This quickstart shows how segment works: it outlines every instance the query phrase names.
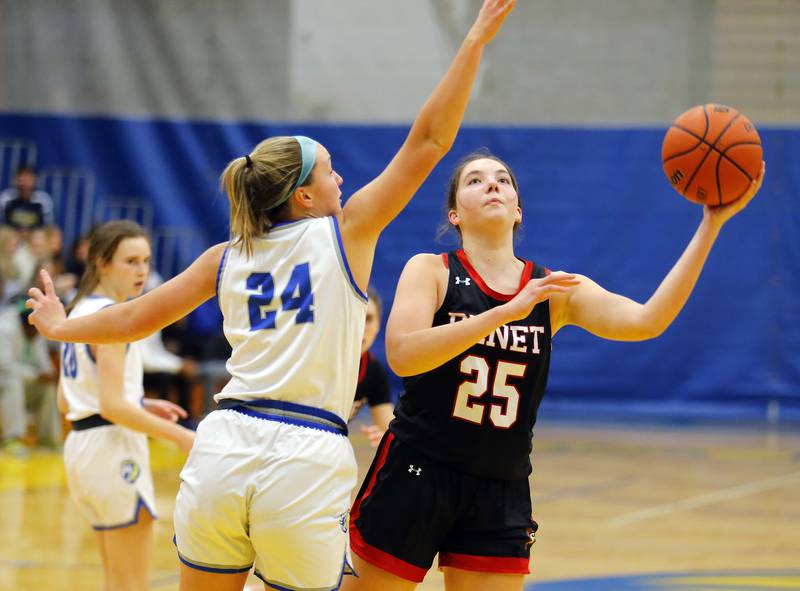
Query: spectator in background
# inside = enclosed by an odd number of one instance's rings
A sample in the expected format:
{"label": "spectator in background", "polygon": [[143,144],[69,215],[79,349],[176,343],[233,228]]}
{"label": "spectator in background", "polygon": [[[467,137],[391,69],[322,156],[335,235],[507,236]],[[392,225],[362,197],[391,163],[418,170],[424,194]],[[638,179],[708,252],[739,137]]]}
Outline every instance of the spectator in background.
{"label": "spectator in background", "polygon": [[16,365],[18,353],[13,346],[13,335],[17,332],[18,314],[15,304],[2,304],[0,308],[0,341],[4,344],[0,351],[0,449],[5,452],[17,456],[27,455],[27,449],[22,440],[26,431],[24,393],[18,373]]}
{"label": "spectator in background", "polygon": [[19,246],[19,238],[17,232],[13,228],[5,226],[0,226],[0,277],[2,278],[5,288],[0,303],[6,302],[16,295],[22,293],[23,289],[27,286],[27,277],[23,277],[23,273],[15,259],[15,254]]}
{"label": "spectator in background", "polygon": [[18,314],[18,332],[21,349],[19,368],[24,386],[27,412],[34,415],[36,420],[37,445],[47,447],[60,447],[62,440],[62,423],[57,407],[56,386],[58,375],[48,351],[48,343],[27,320],[31,312],[24,304],[24,299],[20,299],[17,304]]}
{"label": "spectator in background", "polygon": [[22,165],[16,169],[14,188],[9,188],[0,193],[0,214],[2,214],[2,223],[25,233],[35,228],[53,224],[53,200],[48,193],[36,189],[37,177],[35,167],[28,165]]}
{"label": "spectator in background", "polygon": [[[71,250],[67,258],[53,259],[60,274],[58,280],[54,280],[54,284],[58,283],[57,290],[64,301],[71,301],[77,290],[78,283],[85,272],[89,246],[88,234],[84,234],[75,240],[71,246]],[[59,230],[58,236],[51,235],[48,240],[50,253],[61,252],[62,241],[63,237]]]}
{"label": "spectator in background", "polygon": [[387,371],[370,350],[381,328],[382,308],[382,302],[378,293],[370,286],[367,291],[369,299],[367,307],[364,331],[362,339],[358,380],[353,407],[351,411],[350,420],[354,418],[366,403],[369,407],[374,424],[362,427],[362,433],[366,435],[373,447],[377,447],[393,416],[393,408]]}
{"label": "spectator in background", "polygon": [[[34,228],[27,232],[26,241],[21,239],[13,255],[14,262],[22,274],[22,278],[25,283],[29,284],[33,282],[38,271],[43,266],[49,266],[51,260],[47,240],[47,235],[44,228]],[[58,270],[54,268],[48,268],[48,272],[57,272]],[[20,238],[24,236],[20,231]]]}
{"label": "spectator in background", "polygon": [[59,274],[66,273],[66,263],[63,254],[63,232],[58,226],[50,225],[43,228],[45,242],[47,255],[53,262]]}
{"label": "spectator in background", "polygon": [[88,236],[84,234],[73,243],[69,259],[67,260],[65,269],[66,273],[72,274],[80,278],[84,273],[88,256],[89,242]]}
{"label": "spectator in background", "polygon": [[56,387],[56,372],[48,352],[47,343],[26,320],[31,311],[25,308],[23,299],[19,299],[14,304],[5,306],[0,315],[0,336],[3,346],[0,356],[0,412],[2,416],[3,438],[3,449],[15,455],[24,455],[28,452],[21,441],[27,430],[27,412],[36,416],[37,445],[55,448],[60,445],[62,437],[61,420],[57,410]]}

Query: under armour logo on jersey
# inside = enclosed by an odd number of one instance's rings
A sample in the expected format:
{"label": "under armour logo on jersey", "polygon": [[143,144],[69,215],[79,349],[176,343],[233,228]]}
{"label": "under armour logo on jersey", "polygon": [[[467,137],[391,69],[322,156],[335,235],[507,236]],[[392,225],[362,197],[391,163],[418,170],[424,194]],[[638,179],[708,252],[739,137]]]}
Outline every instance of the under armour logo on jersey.
{"label": "under armour logo on jersey", "polygon": [[416,476],[420,476],[422,471],[422,467],[416,467],[416,469],[414,465],[409,465],[408,473],[415,473]]}
{"label": "under armour logo on jersey", "polygon": [[470,284],[471,278],[467,277],[468,278],[463,279],[457,276],[455,282],[456,285],[464,284],[465,286],[469,286]]}

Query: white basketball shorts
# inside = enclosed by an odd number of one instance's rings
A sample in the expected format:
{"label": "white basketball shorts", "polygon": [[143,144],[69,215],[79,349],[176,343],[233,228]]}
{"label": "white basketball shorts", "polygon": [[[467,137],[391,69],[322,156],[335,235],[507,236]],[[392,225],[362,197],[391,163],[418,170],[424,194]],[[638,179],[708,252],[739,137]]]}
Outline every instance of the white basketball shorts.
{"label": "white basketball shorts", "polygon": [[[340,433],[304,425],[305,421],[227,409],[213,411],[199,424],[196,440],[184,467],[174,515],[175,541],[181,561],[190,567],[217,573],[247,572],[254,564],[256,573],[270,588],[299,590],[312,589],[321,591],[338,589],[343,575],[350,570],[348,519],[351,492],[356,482],[356,462],[348,438]],[[327,412],[281,402],[301,411]],[[343,421],[330,413],[336,419],[347,432]]]}
{"label": "white basketball shorts", "polygon": [[96,530],[114,529],[136,524],[142,506],[155,518],[155,498],[149,456],[147,436],[118,425],[107,425],[80,431],[73,430],[68,434],[64,446],[64,459],[68,486],[71,496],[81,512]]}

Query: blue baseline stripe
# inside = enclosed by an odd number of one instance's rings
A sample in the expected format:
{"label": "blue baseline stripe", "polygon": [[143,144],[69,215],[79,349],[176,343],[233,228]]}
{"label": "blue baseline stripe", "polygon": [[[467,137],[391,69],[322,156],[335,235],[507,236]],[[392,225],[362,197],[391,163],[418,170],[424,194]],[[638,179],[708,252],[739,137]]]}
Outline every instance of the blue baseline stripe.
{"label": "blue baseline stripe", "polygon": [[334,423],[346,429],[347,425],[338,415],[326,410],[287,401],[264,399],[250,400],[242,401],[243,404],[260,408],[269,408],[314,416]]}
{"label": "blue baseline stripe", "polygon": [[236,407],[228,409],[245,415],[264,420],[268,420],[278,422],[316,429],[340,435],[347,436],[348,432],[347,426],[342,429],[334,427],[328,426],[312,421],[305,421],[301,419],[287,417],[282,415],[272,415],[255,412],[242,407]]}
{"label": "blue baseline stripe", "polygon": [[357,294],[365,301],[368,301],[368,296],[364,293],[361,290],[355,281],[351,271],[341,237],[341,234],[337,216],[331,216],[332,222],[334,228],[337,241],[342,260],[349,280]]}

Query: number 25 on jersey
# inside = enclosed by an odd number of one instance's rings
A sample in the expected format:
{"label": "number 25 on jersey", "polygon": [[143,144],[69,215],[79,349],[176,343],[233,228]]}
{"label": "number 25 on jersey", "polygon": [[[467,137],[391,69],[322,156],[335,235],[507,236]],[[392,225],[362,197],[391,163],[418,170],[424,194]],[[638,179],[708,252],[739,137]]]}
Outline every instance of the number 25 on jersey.
{"label": "number 25 on jersey", "polygon": [[[485,358],[470,354],[460,362],[460,373],[471,377],[474,381],[466,380],[458,387],[452,417],[480,425],[485,421],[487,408],[489,421],[494,428],[508,429],[516,423],[518,417],[520,394],[516,386],[507,382],[509,378],[523,378],[527,368],[526,364],[498,361],[490,394],[496,401],[486,400],[486,395],[489,390],[490,366]],[[499,397],[504,403],[497,400]]]}
{"label": "number 25 on jersey", "polygon": [[[251,294],[248,300],[248,306],[251,331],[275,328],[278,311],[277,304],[273,305],[276,288],[274,276],[268,272],[259,272],[250,274],[246,281],[246,288]],[[313,305],[314,301],[311,283],[309,263],[303,263],[294,267],[288,282],[280,294],[280,311],[296,311],[295,318],[295,324],[313,323],[314,319]]]}

